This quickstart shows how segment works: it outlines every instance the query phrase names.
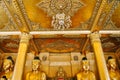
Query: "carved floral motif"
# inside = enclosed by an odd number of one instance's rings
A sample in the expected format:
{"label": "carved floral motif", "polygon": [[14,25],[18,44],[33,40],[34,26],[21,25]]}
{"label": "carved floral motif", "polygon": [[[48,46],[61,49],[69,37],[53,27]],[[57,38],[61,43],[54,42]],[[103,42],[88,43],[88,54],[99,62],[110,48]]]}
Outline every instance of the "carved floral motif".
{"label": "carved floral motif", "polygon": [[47,12],[48,15],[52,17],[52,19],[51,26],[56,30],[62,30],[67,29],[72,25],[71,16],[73,16],[76,11],[82,6],[84,5],[78,0],[44,0],[40,2],[37,4],[38,7],[42,9],[46,12]]}

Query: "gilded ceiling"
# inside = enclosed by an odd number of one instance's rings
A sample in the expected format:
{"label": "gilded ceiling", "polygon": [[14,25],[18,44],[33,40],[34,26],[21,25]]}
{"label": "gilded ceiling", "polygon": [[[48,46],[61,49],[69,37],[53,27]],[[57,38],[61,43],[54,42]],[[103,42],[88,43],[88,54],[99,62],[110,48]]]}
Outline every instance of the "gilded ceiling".
{"label": "gilded ceiling", "polygon": [[[105,1],[103,4],[101,0],[0,0],[0,32],[9,32],[17,31],[24,32],[41,31],[73,31],[73,30],[77,31],[81,31],[88,30],[92,32],[96,31],[105,30],[115,30],[120,31],[120,1],[118,0],[102,0]],[[84,46],[88,38],[87,39],[87,34],[77,35],[76,36],[71,34],[72,35],[67,36],[59,34],[55,35],[49,35],[47,34],[42,36],[38,34],[39,35],[33,35],[33,37],[30,41],[28,52],[33,51],[37,53],[42,52],[58,52],[62,53],[67,52],[82,52]],[[10,35],[9,36],[5,35],[5,36],[1,33],[0,36],[0,52],[5,53],[3,52],[7,53],[12,52],[17,53],[19,47],[19,43],[20,39],[18,34]],[[112,51],[116,52],[115,51],[120,48],[120,34],[116,35],[114,35],[102,34],[102,38],[101,39],[103,50],[108,52]],[[85,50],[93,51],[91,45],[90,41],[88,41]]]}
{"label": "gilded ceiling", "polygon": [[[23,1],[25,5],[25,6],[28,16],[29,17],[31,21],[38,23],[43,27],[46,28],[51,28],[51,23],[52,17],[51,16],[47,16],[50,14],[41,9],[37,6],[35,5],[37,4],[41,1],[39,0],[34,0],[36,1],[32,0],[25,0]],[[71,17],[72,24],[71,28],[78,27],[79,27],[81,23],[86,22],[88,21],[91,16],[94,6],[96,1],[94,0],[91,1],[87,0],[81,0],[80,3],[81,1],[81,6],[79,10],[74,14],[75,15]],[[50,0],[46,0],[48,1]],[[32,3],[29,3],[30,2]]]}

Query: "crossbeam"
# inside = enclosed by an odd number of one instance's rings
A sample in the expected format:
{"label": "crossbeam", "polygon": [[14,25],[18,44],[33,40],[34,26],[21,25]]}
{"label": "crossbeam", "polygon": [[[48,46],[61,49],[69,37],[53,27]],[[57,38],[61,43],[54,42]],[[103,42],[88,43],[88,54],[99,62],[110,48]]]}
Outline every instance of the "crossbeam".
{"label": "crossbeam", "polygon": [[[78,35],[85,34],[89,34],[92,32],[89,30],[85,30],[81,31],[32,31],[28,34],[35,35],[54,35],[58,34],[69,35]],[[19,31],[3,31],[5,32],[0,32],[0,36],[5,35],[21,35],[21,32]],[[100,30],[99,33],[102,34],[120,34],[120,30]]]}

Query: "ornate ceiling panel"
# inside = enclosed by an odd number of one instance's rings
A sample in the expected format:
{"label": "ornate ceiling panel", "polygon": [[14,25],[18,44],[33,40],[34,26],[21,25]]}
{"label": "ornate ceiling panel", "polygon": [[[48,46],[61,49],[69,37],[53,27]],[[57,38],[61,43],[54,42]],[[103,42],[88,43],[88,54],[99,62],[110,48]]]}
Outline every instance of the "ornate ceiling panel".
{"label": "ornate ceiling panel", "polygon": [[[38,5],[41,1],[45,1],[43,0],[24,0],[23,3],[24,1],[25,8],[28,16],[30,20],[36,23],[40,24],[40,25],[39,27],[48,29],[52,29],[51,25],[52,17],[47,15],[50,15],[42,9],[38,7]],[[80,29],[86,28],[84,27],[81,28],[80,26],[87,22],[91,16],[92,12],[94,8],[95,4],[96,1],[94,0],[91,1],[87,0],[79,0],[80,1],[79,4],[81,4],[80,8],[76,11],[72,17],[71,16],[72,26],[69,28],[77,28],[78,30],[78,26]],[[49,8],[49,4],[44,4],[47,5]],[[77,1],[78,0],[73,0],[73,1]],[[34,26],[33,31],[35,27],[36,28],[34,25],[33,28]],[[73,8],[72,8],[73,10],[72,11],[75,9]],[[39,29],[38,27],[37,30]],[[50,0],[46,0],[48,1]]]}
{"label": "ornate ceiling panel", "polygon": [[[66,11],[68,16],[69,14],[70,18],[71,23],[67,22],[65,22],[70,24],[66,24],[64,23],[64,26],[66,27],[70,26],[68,27],[71,27],[65,30],[73,30],[90,29],[90,23],[92,23],[97,12],[100,4],[102,2],[99,0],[91,0],[93,1],[85,0],[65,0],[61,1],[53,0],[52,2],[49,0],[23,0],[23,3],[22,1],[18,1],[22,12],[23,12],[23,16],[25,17],[26,21],[27,23],[28,21],[29,29],[32,31],[37,30],[54,30],[52,25],[53,17],[53,16],[58,13],[55,11],[60,11],[58,10],[62,9],[62,13],[63,11],[66,15]],[[116,28],[119,29],[120,21],[119,23],[120,16],[119,18],[120,10],[120,5],[118,1],[117,0],[113,1],[109,1],[105,4],[105,8],[103,10],[100,18],[98,24],[98,26],[101,26],[97,29],[112,29]],[[20,19],[15,17],[16,14],[18,18],[19,17],[15,11],[13,5],[16,5],[14,4],[13,4],[12,0],[9,1],[6,1],[6,2],[8,5],[9,9],[6,8],[6,5],[3,5],[3,3],[1,8],[0,6],[0,14],[2,15],[0,19],[4,18],[4,20],[0,20],[1,22],[0,24],[2,29],[0,30],[5,31],[11,30],[9,31],[15,31],[20,29],[21,30],[20,28],[23,28],[18,24],[23,24],[18,22],[20,22]],[[112,21],[112,25],[115,25],[111,27],[107,27],[110,25],[111,25],[111,21]],[[55,5],[58,3],[59,3],[59,5]],[[56,28],[57,25],[54,24]],[[62,6],[61,9],[59,6]],[[61,3],[64,2],[64,4]],[[65,25],[69,25],[67,26],[65,26]],[[4,12],[3,10],[4,7]],[[6,15],[7,13],[7,17]],[[45,7],[46,6],[48,7]],[[54,8],[56,9],[53,9]]]}

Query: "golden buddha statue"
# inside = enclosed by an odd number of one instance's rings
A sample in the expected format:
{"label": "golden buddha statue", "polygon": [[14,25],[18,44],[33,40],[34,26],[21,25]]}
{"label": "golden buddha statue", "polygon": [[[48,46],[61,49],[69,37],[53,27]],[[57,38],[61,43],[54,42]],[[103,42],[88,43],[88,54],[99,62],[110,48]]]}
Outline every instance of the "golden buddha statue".
{"label": "golden buddha statue", "polygon": [[77,80],[96,80],[95,75],[91,70],[90,72],[90,69],[89,62],[86,57],[83,57],[82,60],[82,71],[77,74]]}
{"label": "golden buddha statue", "polygon": [[3,65],[3,72],[1,72],[0,77],[6,76],[7,79],[10,80],[12,79],[13,70],[14,64],[14,62],[11,56],[8,56],[5,60],[4,58]]}
{"label": "golden buddha statue", "polygon": [[110,56],[108,58],[108,69],[110,77],[111,80],[120,80],[120,75],[118,70],[117,69],[116,60],[114,59]]}
{"label": "golden buddha statue", "polygon": [[66,73],[61,66],[60,66],[58,71],[57,71],[55,80],[67,80],[66,75]]}
{"label": "golden buddha statue", "polygon": [[34,60],[32,62],[32,71],[28,72],[26,75],[26,80],[46,80],[46,74],[40,70],[40,65],[41,63],[39,57],[36,56],[35,58],[34,56]]}

